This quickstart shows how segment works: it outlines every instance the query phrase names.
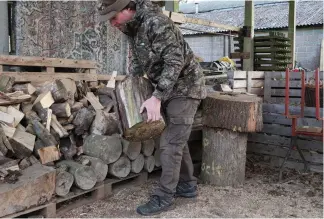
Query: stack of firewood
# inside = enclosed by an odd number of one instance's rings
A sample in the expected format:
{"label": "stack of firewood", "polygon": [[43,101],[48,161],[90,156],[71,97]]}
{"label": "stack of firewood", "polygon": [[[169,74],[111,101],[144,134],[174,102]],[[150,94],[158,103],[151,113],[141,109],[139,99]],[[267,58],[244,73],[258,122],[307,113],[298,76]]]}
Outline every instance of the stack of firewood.
{"label": "stack of firewood", "polygon": [[14,82],[14,78],[6,76],[0,76],[0,139],[0,182],[11,182],[18,179],[20,170],[27,168],[35,163],[53,166],[57,169],[56,182],[56,194],[60,196],[68,195],[72,185],[85,190],[93,188],[97,182],[101,182],[107,177],[125,177],[131,173],[138,173],[143,170],[151,172],[155,165],[159,167],[158,156],[158,149],[154,151],[156,143],[154,139],[134,141],[123,139],[123,129],[120,122],[121,118],[118,109],[114,88],[109,88],[103,82],[98,86],[89,88],[86,82],[69,79],[60,79],[38,83],[33,82],[20,84]]}

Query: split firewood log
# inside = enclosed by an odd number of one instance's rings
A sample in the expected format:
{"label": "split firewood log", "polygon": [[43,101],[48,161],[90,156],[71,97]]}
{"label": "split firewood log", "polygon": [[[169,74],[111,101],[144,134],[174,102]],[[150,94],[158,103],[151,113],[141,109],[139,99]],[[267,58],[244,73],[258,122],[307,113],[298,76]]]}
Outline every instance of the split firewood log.
{"label": "split firewood log", "polygon": [[140,114],[140,108],[145,100],[149,99],[152,95],[153,91],[153,87],[149,80],[143,77],[129,77],[123,81],[117,83],[116,93],[118,105],[119,112],[123,129],[123,134],[126,139],[132,141],[141,141],[150,139],[160,135],[165,127],[165,123],[163,119],[157,121],[151,122],[147,122],[147,115],[146,111]]}
{"label": "split firewood log", "polygon": [[81,108],[77,113],[73,121],[73,125],[75,125],[75,132],[77,135],[81,135],[87,131],[92,123],[95,116],[96,115],[94,111],[90,110],[87,108]]}
{"label": "split firewood log", "polygon": [[35,93],[36,89],[33,85],[30,84],[32,83],[25,83],[23,84],[17,84],[13,86],[13,91],[22,91],[26,94],[27,94],[31,95]]}
{"label": "split firewood log", "polygon": [[53,114],[54,114],[58,117],[70,117],[71,115],[71,108],[68,102],[64,102],[62,103],[55,103],[50,107],[52,110]]}
{"label": "split firewood log", "polygon": [[66,102],[64,101],[68,100],[68,93],[64,85],[59,79],[52,81],[48,81],[36,87],[37,91],[37,93],[41,93],[50,91],[55,102]]}
{"label": "split firewood log", "polygon": [[96,114],[95,119],[94,119],[90,129],[90,133],[100,135],[107,135],[118,134],[119,132],[119,121],[116,113],[107,113],[102,110],[96,110]]}

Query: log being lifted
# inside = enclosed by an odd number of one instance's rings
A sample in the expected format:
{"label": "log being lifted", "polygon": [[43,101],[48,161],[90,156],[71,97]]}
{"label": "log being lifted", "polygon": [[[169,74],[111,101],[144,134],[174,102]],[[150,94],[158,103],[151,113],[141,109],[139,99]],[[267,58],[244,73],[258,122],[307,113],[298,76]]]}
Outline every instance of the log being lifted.
{"label": "log being lifted", "polygon": [[227,92],[215,92],[208,94],[207,98],[203,100],[203,111],[202,120],[204,126],[212,127],[225,128],[233,131],[244,132],[256,132],[261,131],[263,127],[262,110],[262,99],[254,95],[241,94],[237,93]]}
{"label": "log being lifted", "polygon": [[124,139],[122,139],[123,151],[123,153],[127,155],[127,156],[130,160],[134,160],[140,155],[142,144],[141,142],[130,142]]}
{"label": "log being lifted", "polygon": [[56,178],[55,189],[56,195],[61,196],[66,196],[69,192],[71,187],[72,187],[74,180],[74,178],[72,174],[68,172],[68,166],[66,165],[62,165],[56,169]]}
{"label": "log being lifted", "polygon": [[101,182],[104,181],[107,175],[108,171],[108,165],[104,163],[101,159],[84,155],[81,155],[78,160],[81,162],[84,160],[88,160],[90,161],[90,165],[94,170],[96,174],[97,178],[97,182]]}
{"label": "log being lifted", "polygon": [[94,187],[97,181],[97,177],[92,167],[86,166],[70,160],[64,160],[59,162],[58,162],[56,166],[59,167],[62,165],[66,165],[68,168],[68,172],[72,174],[74,177],[74,183],[77,187],[81,189],[86,190],[90,189]]}
{"label": "log being lifted", "polygon": [[119,112],[124,132],[123,133],[125,139],[132,141],[141,141],[149,139],[156,136],[159,136],[165,127],[164,119],[158,121],[150,122],[146,122],[147,116],[145,109],[141,115],[140,108],[143,102],[151,97],[153,91],[153,87],[149,80],[143,77],[128,77],[123,81],[117,82],[116,95],[119,108]]}
{"label": "log being lifted", "polygon": [[131,163],[129,159],[125,156],[121,156],[117,161],[109,165],[109,173],[114,176],[120,178],[128,176],[131,170]]}
{"label": "log being lifted", "polygon": [[217,128],[203,127],[203,150],[201,171],[200,178],[204,183],[219,186],[236,186],[240,185],[244,182],[245,174],[246,151],[247,139],[247,133],[234,132],[230,130]]}
{"label": "log being lifted", "polygon": [[116,135],[108,136],[96,135],[92,134],[87,137],[86,138],[83,145],[83,153],[90,156],[100,158],[105,164],[109,164],[114,162],[118,160],[122,153],[122,145],[120,136]]}

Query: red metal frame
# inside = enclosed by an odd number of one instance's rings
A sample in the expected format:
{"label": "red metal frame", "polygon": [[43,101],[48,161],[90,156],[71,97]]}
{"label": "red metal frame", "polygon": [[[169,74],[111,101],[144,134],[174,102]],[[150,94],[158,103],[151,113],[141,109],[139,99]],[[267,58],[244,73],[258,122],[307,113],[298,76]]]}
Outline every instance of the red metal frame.
{"label": "red metal frame", "polygon": [[[305,172],[308,170],[308,166],[307,162],[304,157],[301,150],[297,144],[297,135],[316,136],[322,137],[321,140],[323,140],[323,128],[320,133],[316,132],[311,132],[299,131],[295,128],[297,128],[297,119],[304,117],[305,95],[305,71],[298,72],[294,71],[295,74],[301,73],[301,113],[298,115],[291,115],[289,111],[289,91],[290,73],[289,68],[286,68],[285,95],[285,117],[292,119],[292,126],[290,147],[289,148],[282,164],[280,168],[279,179],[280,181],[282,177],[282,169],[289,156],[290,156],[291,150],[297,148],[298,151],[304,163]],[[319,98],[320,91],[319,80],[320,82],[319,73],[319,69],[316,69],[315,74],[315,112],[317,120],[322,120],[322,128],[323,126],[323,117],[320,117],[320,96]]]}
{"label": "red metal frame", "polygon": [[[323,131],[320,133],[310,132],[298,131],[296,130],[297,124],[297,119],[300,118],[304,117],[305,95],[305,71],[303,70],[300,72],[293,72],[296,73],[301,73],[301,105],[300,103],[301,109],[301,113],[298,115],[291,115],[289,111],[289,91],[290,73],[289,68],[286,69],[285,94],[285,116],[288,118],[292,119],[292,136],[300,135],[317,136],[323,136]],[[320,89],[319,78],[319,69],[316,69],[315,74],[315,103],[316,103],[315,107],[316,119],[318,120],[322,120],[323,122],[323,117],[320,117],[320,98],[319,96],[320,92],[319,87]]]}

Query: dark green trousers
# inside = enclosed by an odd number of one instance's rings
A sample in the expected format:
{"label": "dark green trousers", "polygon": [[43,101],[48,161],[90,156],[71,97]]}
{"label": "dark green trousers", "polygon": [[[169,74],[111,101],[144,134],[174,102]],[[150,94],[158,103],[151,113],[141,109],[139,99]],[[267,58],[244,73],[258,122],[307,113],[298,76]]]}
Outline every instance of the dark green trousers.
{"label": "dark green trousers", "polygon": [[175,193],[178,182],[183,181],[187,182],[193,186],[197,184],[197,180],[193,175],[194,169],[187,142],[190,136],[195,115],[201,100],[189,98],[181,98],[173,98],[168,102],[162,104],[163,113],[166,121],[166,127],[161,136],[160,141],[160,148],[161,152],[160,156],[160,160],[162,168],[162,174],[160,180],[159,187],[155,190],[154,195],[172,197]]}

